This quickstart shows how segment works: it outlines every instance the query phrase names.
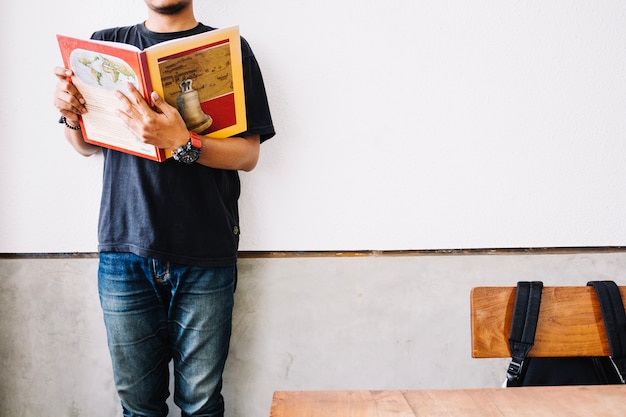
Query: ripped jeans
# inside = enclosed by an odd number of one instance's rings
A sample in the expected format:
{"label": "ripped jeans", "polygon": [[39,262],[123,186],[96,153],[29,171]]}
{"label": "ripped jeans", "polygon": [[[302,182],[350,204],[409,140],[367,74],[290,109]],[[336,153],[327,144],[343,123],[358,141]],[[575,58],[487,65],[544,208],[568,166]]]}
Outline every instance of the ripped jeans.
{"label": "ripped jeans", "polygon": [[100,253],[98,285],[116,388],[120,397],[125,417],[166,417],[168,412],[166,402],[169,395],[169,362],[173,359],[174,377],[174,402],[182,411],[182,416],[222,417],[224,413],[224,402],[221,393],[223,372],[229,346],[236,279],[236,266],[211,268],[181,265],[140,257],[130,253]]}

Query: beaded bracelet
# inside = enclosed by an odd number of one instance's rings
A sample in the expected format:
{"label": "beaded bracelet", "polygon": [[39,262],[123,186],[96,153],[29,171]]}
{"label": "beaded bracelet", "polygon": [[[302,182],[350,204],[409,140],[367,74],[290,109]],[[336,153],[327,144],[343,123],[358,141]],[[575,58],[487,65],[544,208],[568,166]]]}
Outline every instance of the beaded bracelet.
{"label": "beaded bracelet", "polygon": [[66,127],[72,130],[79,130],[81,129],[80,124],[75,126],[70,125],[67,121],[65,116],[61,116],[60,120],[59,118],[59,123],[61,123],[65,124]]}

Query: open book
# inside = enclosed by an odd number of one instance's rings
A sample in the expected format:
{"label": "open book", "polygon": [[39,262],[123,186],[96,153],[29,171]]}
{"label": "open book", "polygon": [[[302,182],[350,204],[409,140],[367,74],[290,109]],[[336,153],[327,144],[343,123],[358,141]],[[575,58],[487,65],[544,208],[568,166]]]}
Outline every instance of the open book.
{"label": "open book", "polygon": [[81,117],[81,127],[85,141],[161,162],[171,156],[170,152],[144,143],[135,137],[116,114],[116,109],[121,106],[114,94],[114,90],[127,91],[126,83],[131,82],[143,95],[147,102],[151,104],[150,95],[154,90],[168,103],[178,109],[189,129],[199,134],[222,138],[233,136],[246,130],[246,121],[241,48],[239,30],[237,26],[211,31],[154,45],[142,51],[130,45],[119,43],[77,39],[61,35],[57,36],[65,67],[74,71],[72,81],[85,99],[88,112]]}

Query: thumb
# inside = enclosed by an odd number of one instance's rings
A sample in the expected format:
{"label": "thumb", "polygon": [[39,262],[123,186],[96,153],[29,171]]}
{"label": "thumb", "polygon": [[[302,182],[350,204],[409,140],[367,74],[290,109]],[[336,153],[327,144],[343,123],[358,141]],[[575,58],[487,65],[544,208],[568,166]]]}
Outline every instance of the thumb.
{"label": "thumb", "polygon": [[152,91],[151,95],[151,99],[152,99],[154,105],[158,107],[162,105],[164,101],[160,95],[155,91]]}
{"label": "thumb", "polygon": [[175,109],[166,102],[156,91],[152,91],[150,96],[154,107],[156,111],[162,114],[166,114],[167,115],[172,113]]}

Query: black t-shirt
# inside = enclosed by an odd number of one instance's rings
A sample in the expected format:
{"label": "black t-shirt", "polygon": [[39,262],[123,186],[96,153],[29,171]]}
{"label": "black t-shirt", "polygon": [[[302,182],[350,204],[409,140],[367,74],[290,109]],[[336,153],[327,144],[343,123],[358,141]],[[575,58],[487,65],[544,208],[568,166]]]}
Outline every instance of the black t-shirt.
{"label": "black t-shirt", "polygon": [[[196,164],[187,165],[170,159],[161,163],[104,148],[103,188],[99,221],[99,252],[131,252],[141,256],[161,259],[176,263],[203,266],[229,266],[236,262],[240,231],[239,226],[238,200],[240,192],[240,183],[237,171],[215,169]],[[260,69],[248,43],[242,38],[242,53],[247,120],[247,131],[241,135],[259,134],[262,142],[275,135]],[[173,33],[157,33],[147,30],[143,24],[133,26],[107,29],[93,33],[92,39],[112,41],[131,44],[143,49],[163,41],[192,35],[214,29],[202,24],[191,30]]]}

